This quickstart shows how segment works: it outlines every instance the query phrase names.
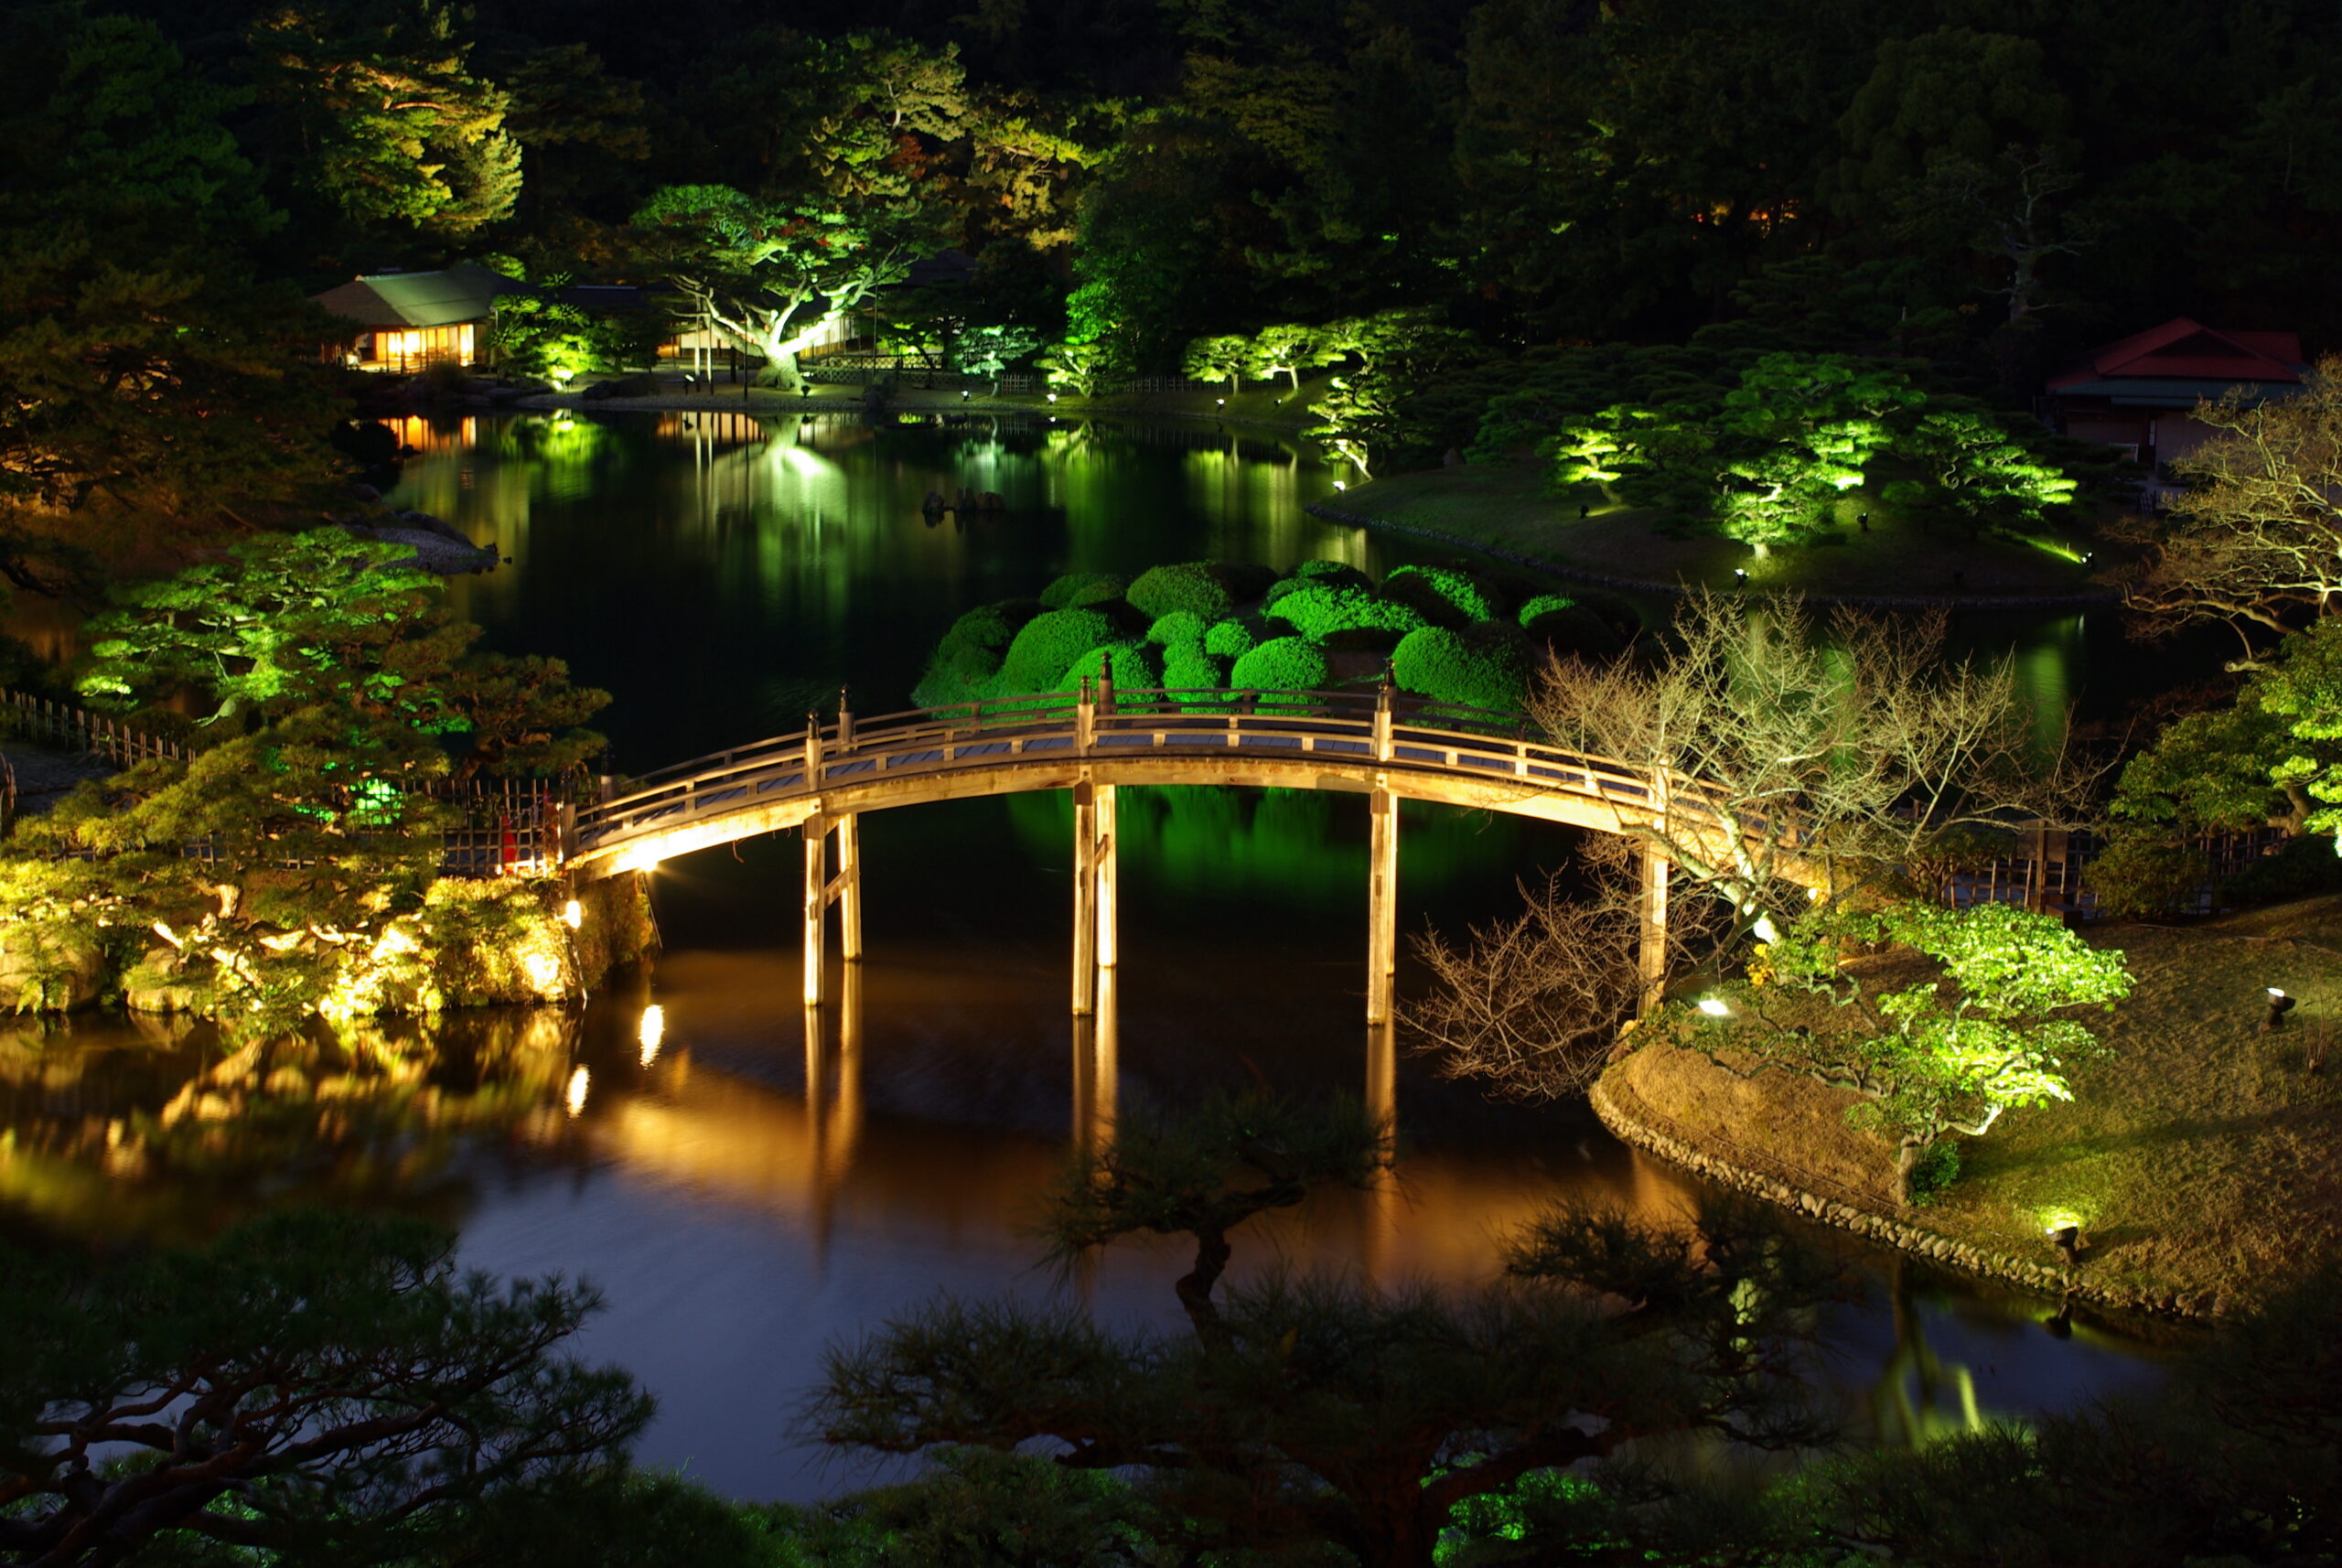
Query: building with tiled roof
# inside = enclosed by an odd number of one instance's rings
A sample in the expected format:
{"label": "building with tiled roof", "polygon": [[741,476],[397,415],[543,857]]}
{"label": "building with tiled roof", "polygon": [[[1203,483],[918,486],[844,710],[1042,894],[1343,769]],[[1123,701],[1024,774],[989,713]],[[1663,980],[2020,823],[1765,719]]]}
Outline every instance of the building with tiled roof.
{"label": "building with tiled roof", "polygon": [[2287,396],[2299,390],[2307,371],[2297,335],[2289,332],[2214,329],[2184,317],[2088,352],[2050,375],[2045,388],[2048,415],[2057,428],[2070,435],[2122,448],[2152,471],[2203,442],[2213,433],[2192,416],[2197,403],[2240,389],[2251,402]]}
{"label": "building with tiled roof", "polygon": [[344,349],[349,362],[362,369],[406,371],[437,361],[467,366],[478,362],[499,295],[525,291],[527,285],[475,263],[464,263],[438,271],[364,275],[314,297],[314,303],[355,328]]}

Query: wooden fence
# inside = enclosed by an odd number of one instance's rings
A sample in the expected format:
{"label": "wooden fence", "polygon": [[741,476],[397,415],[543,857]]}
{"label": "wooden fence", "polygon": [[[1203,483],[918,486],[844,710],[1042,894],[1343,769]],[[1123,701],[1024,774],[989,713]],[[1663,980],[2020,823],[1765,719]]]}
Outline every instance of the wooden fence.
{"label": "wooden fence", "polygon": [[[484,778],[461,780],[444,779],[423,782],[416,792],[457,807],[462,822],[443,834],[441,875],[469,877],[554,873],[562,865],[561,824],[564,806],[574,804],[577,796],[559,779]],[[182,743],[134,726],[113,717],[20,692],[0,689],[0,736],[27,740],[59,750],[102,758],[120,770],[154,758],[188,759],[194,749]],[[218,858],[216,843],[197,840],[182,847],[187,857],[207,862]],[[13,799],[0,802],[0,822],[14,822]],[[0,789],[14,796],[12,771]]]}

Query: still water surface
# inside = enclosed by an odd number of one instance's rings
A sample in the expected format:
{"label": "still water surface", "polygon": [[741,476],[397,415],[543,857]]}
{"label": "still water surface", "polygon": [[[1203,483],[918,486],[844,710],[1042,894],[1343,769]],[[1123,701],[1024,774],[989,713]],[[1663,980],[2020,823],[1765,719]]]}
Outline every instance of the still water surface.
{"label": "still water surface", "polygon": [[[0,1197],[14,1221],[91,1237],[190,1236],[267,1205],[323,1199],[432,1215],[460,1228],[467,1261],[500,1273],[586,1274],[608,1295],[584,1348],[632,1368],[662,1402],[644,1452],[742,1497],[813,1498],[866,1477],[790,1443],[788,1413],[817,1374],[822,1349],[937,1293],[1079,1291],[1113,1321],[1170,1320],[1176,1251],[1128,1246],[1068,1283],[1034,1269],[1030,1208],[1070,1145],[1127,1117],[1251,1082],[1394,1100],[1402,1145],[1396,1188],[1330,1200],[1242,1245],[1239,1264],[1284,1259],[1388,1280],[1483,1278],[1503,1231],[1553,1197],[1602,1196],[1662,1219],[1693,1200],[1698,1184],[1613,1142],[1582,1109],[1501,1109],[1380,1047],[1361,1026],[1366,826],[1362,799],[1262,791],[1125,791],[1123,956],[1110,1016],[1078,1032],[1066,1012],[1070,809],[1058,795],[966,801],[872,815],[864,825],[869,958],[811,1017],[797,1003],[794,839],[708,851],[663,866],[655,887],[665,951],[579,1011],[476,1015],[227,1055],[200,1029],[78,1018],[61,1033],[0,1035]],[[1275,439],[1201,429],[870,429],[854,423],[669,414],[589,420],[524,416],[407,427],[415,457],[396,497],[500,544],[512,564],[456,585],[458,605],[507,650],[557,652],[618,699],[602,722],[629,772],[792,727],[850,681],[864,713],[903,706],[926,650],[959,611],[1078,569],[1134,571],[1162,559],[1348,560],[1376,573],[1427,552],[1307,517],[1331,475]],[[1855,1251],[1865,1298],[1831,1311],[1829,1380],[1857,1430],[1896,1442],[1987,1414],[2049,1409],[2153,1375],[2151,1350],[2084,1323],[2054,1338],[2044,1305]],[[1403,921],[1456,930],[1504,910],[1516,882],[1569,865],[1572,834],[1542,825],[1410,806],[1402,826]],[[2065,700],[2090,665],[2084,627],[2071,618],[1979,628]],[[928,524],[919,498],[965,488],[1004,497],[999,515]],[[665,1022],[654,1048],[639,1027],[652,1003]]]}

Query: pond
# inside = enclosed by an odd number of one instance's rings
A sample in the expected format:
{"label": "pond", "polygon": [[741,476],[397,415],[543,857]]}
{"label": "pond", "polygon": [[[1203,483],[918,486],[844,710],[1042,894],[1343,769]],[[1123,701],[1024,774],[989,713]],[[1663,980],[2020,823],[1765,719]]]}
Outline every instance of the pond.
{"label": "pond", "polygon": [[[195,1236],[263,1205],[323,1200],[433,1215],[460,1229],[466,1261],[500,1273],[585,1274],[608,1297],[584,1349],[630,1367],[661,1400],[644,1453],[743,1498],[815,1498],[873,1474],[791,1444],[789,1415],[818,1373],[821,1351],[937,1293],[1077,1292],[1114,1321],[1169,1320],[1176,1251],[1129,1246],[1064,1281],[1036,1268],[1031,1208],[1070,1146],[1110,1122],[1252,1083],[1395,1102],[1402,1157],[1391,1190],[1330,1200],[1239,1244],[1241,1267],[1271,1262],[1461,1283],[1487,1275],[1504,1231],[1554,1197],[1608,1197],[1660,1219],[1696,1200],[1698,1183],[1615,1143],[1582,1107],[1503,1108],[1391,1052],[1362,1018],[1367,826],[1363,798],[1256,791],[1126,790],[1121,824],[1124,947],[1109,1012],[1093,1026],[1068,1017],[1070,806],[1056,794],[953,802],[870,815],[863,826],[868,959],[811,1015],[798,1004],[798,843],[769,839],[678,858],[654,882],[665,950],[582,1008],[390,1026],[231,1056],[201,1029],[93,1017],[0,1036],[0,1200],[15,1222],[88,1236]],[[671,413],[602,418],[518,414],[406,425],[414,456],[394,498],[498,543],[511,564],[455,584],[456,599],[501,649],[556,653],[618,699],[601,723],[628,772],[794,728],[850,682],[859,712],[903,707],[927,650],[958,612],[1076,569],[1133,571],[1166,559],[1347,560],[1373,572],[1439,553],[1310,518],[1333,477],[1296,446],[1253,431],[1028,424],[873,429],[855,421]],[[1897,1442],[1989,1415],[2051,1409],[2152,1376],[2155,1350],[2081,1318],[2067,1338],[2046,1330],[2050,1306],[1810,1233],[1854,1259],[1863,1298],[1830,1309],[1828,1379],[1858,1432]],[[1573,859],[1568,830],[1413,805],[1402,817],[1402,923],[1460,933]],[[2022,650],[2036,686],[2073,693],[2091,662],[2085,628],[2068,618],[1971,632]],[[920,497],[966,489],[1000,494],[1000,511],[929,524]]]}

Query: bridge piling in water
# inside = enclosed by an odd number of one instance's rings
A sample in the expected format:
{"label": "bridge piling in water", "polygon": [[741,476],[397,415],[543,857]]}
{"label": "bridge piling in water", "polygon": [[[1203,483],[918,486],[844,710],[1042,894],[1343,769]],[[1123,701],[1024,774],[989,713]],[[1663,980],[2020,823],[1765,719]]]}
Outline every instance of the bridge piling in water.
{"label": "bridge piling in water", "polygon": [[[1369,879],[1369,929],[1366,1020],[1370,1026],[1388,1025],[1393,1018],[1395,996],[1396,898],[1398,874],[1398,805],[1386,771],[1376,772],[1372,789]],[[1392,729],[1392,682],[1387,670],[1378,694],[1372,731],[1374,756],[1379,768],[1386,768],[1395,755]]]}
{"label": "bridge piling in water", "polygon": [[1117,900],[1116,788],[1084,779],[1074,786],[1074,924],[1072,946],[1072,1013],[1084,1017],[1095,1012],[1101,976],[1118,963]]}
{"label": "bridge piling in water", "polygon": [[[840,905],[841,954],[848,963],[858,962],[863,955],[858,812],[828,813],[822,809],[818,797],[814,811],[801,823],[804,841],[802,1001],[807,1007],[822,1006],[825,999],[825,932],[827,910],[832,902]],[[822,777],[823,747],[818,718],[809,714],[804,759],[806,779],[816,782]],[[852,743],[852,717],[842,689],[839,729],[842,744]],[[838,870],[833,877],[828,869],[828,838],[833,831],[838,838]]]}

